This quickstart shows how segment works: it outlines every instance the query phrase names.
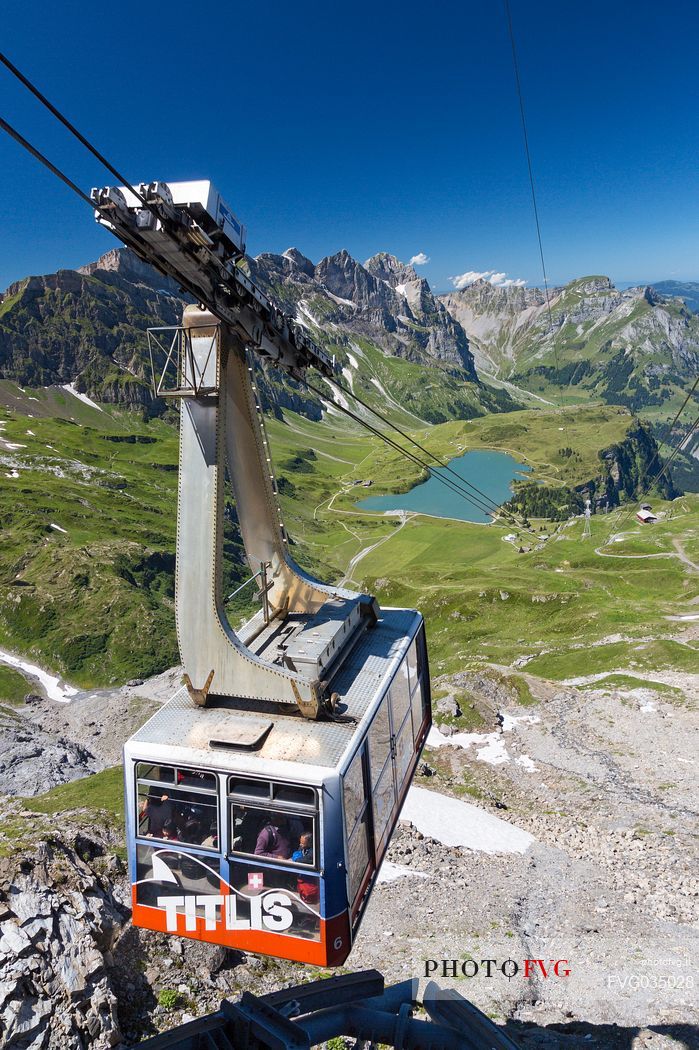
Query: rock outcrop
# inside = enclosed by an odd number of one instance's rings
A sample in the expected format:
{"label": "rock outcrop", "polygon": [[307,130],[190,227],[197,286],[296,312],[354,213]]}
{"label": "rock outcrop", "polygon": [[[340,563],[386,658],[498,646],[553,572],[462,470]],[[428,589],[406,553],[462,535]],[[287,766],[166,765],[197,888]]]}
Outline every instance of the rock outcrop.
{"label": "rock outcrop", "polygon": [[[59,783],[64,783],[88,775],[102,766],[88,748],[66,737],[48,732],[29,719],[18,717],[15,712],[7,713],[7,709],[0,708],[0,734],[2,738],[2,753],[0,757],[0,795],[16,795],[28,797],[42,793]],[[44,703],[39,696],[39,704]]]}
{"label": "rock outcrop", "polygon": [[343,331],[369,338],[388,353],[423,363],[435,362],[454,369],[468,381],[479,382],[465,331],[432,292],[427,281],[417,275],[413,269],[386,252],[376,255],[362,265],[345,250],[323,259],[315,265],[294,248],[281,255],[265,253],[250,261],[252,277],[292,311],[302,323],[308,323],[308,317],[340,327]]}
{"label": "rock outcrop", "polygon": [[0,1041],[9,1050],[77,1050],[87,1045],[99,1050],[117,1045],[121,1038],[117,1014],[117,1000],[108,970],[112,949],[129,913],[117,898],[106,874],[117,874],[121,863],[115,858],[105,862],[105,876],[100,876],[86,860],[105,855],[104,844],[75,833],[70,844],[67,836],[48,836],[32,850],[22,851],[0,860],[0,1022]]}

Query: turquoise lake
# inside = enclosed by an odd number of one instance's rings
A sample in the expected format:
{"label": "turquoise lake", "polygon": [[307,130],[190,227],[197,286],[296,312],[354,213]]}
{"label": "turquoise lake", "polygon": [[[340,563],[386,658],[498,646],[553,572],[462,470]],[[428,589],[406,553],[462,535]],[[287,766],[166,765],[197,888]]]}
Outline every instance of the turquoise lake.
{"label": "turquoise lake", "polygon": [[[370,496],[357,504],[358,508],[375,511],[403,510],[478,523],[488,523],[492,519],[478,507],[470,503],[433,476],[406,493]],[[485,450],[473,450],[449,461],[449,467],[464,480],[482,491],[498,506],[509,499],[512,494],[512,482],[525,476],[531,468],[518,462],[507,453]],[[444,475],[448,480],[451,476],[444,468],[434,467],[431,473]]]}

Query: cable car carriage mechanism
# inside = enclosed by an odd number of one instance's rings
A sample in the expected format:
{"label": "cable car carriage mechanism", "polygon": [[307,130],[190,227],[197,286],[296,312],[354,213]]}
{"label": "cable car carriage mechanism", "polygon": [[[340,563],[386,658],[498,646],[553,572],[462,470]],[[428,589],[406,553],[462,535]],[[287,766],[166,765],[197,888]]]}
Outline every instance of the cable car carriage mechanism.
{"label": "cable car carriage mechanism", "polygon": [[[339,966],[349,954],[431,724],[429,673],[423,619],[416,610],[380,609],[374,597],[319,582],[292,560],[281,518],[262,413],[248,353],[258,352],[299,380],[309,366],[334,376],[335,362],[254,286],[239,265],[245,250],[245,230],[208,182],[152,184],[92,191],[98,219],[147,261],[176,278],[201,304],[186,307],[180,328],[149,331],[157,394],[180,399],[180,436],[176,569],[176,623],[185,684],[124,746],[126,817],[134,925],[248,951],[325,966]],[[226,469],[234,495],[242,538],[261,608],[243,627],[234,631],[226,615],[222,584],[224,483]]]}

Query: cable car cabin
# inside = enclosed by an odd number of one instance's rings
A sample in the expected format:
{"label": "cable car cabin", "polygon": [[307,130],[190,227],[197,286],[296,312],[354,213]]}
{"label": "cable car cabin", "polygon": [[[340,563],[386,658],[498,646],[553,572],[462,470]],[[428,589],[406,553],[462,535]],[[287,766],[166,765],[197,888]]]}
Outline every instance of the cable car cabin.
{"label": "cable car cabin", "polygon": [[127,825],[134,925],[253,952],[324,966],[337,966],[347,959],[431,724],[429,673],[422,616],[414,611],[387,609],[373,628],[364,632],[339,669],[331,686],[340,695],[337,720],[310,721],[287,705],[283,714],[266,715],[259,704],[222,697],[211,700],[208,709],[195,706],[184,688],[125,744]]}

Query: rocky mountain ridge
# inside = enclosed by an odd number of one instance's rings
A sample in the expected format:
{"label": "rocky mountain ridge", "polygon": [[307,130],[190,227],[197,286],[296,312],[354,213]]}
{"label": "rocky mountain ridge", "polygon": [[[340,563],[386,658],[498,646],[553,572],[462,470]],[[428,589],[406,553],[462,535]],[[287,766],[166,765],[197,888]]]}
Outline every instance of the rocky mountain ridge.
{"label": "rocky mountain ridge", "polygon": [[[404,394],[415,402],[408,412],[433,422],[515,407],[510,396],[480,384],[464,330],[432,293],[426,280],[385,252],[361,265],[343,250],[314,264],[294,248],[281,255],[264,254],[245,263],[255,280],[343,363],[369,399],[399,402]],[[147,414],[162,412],[164,406],[152,399],[145,329],[179,324],[185,299],[174,281],[165,278],[125,249],[116,248],[78,270],[28,278],[10,285],[0,303],[0,377],[31,387],[72,383],[95,400],[135,406]],[[278,413],[286,407],[318,420],[324,410],[317,397],[271,368],[260,367],[259,380],[264,406]]]}
{"label": "rocky mountain ridge", "polygon": [[264,253],[249,262],[251,275],[306,326],[321,321],[374,340],[388,353],[423,362],[430,358],[457,370],[472,382],[479,382],[466,334],[432,292],[427,281],[412,268],[387,253],[379,253],[361,265],[345,250],[323,259],[316,266],[294,247],[281,255]]}
{"label": "rocky mountain ridge", "polygon": [[580,278],[562,287],[550,289],[548,300],[541,288],[497,288],[482,279],[460,291],[439,297],[468,335],[479,370],[511,381],[538,394],[564,395],[574,400],[598,397],[610,404],[621,403],[636,411],[670,408],[699,369],[699,319],[677,298],[665,297],[651,286],[618,290],[605,275]]}
{"label": "rocky mountain ridge", "polygon": [[366,400],[398,411],[422,422],[441,422],[454,418],[470,418],[488,411],[507,411],[517,406],[507,392],[484,385],[478,376],[466,334],[415,270],[388,253],[379,253],[361,265],[345,249],[315,264],[294,247],[279,255],[264,253],[246,263],[252,278],[343,365],[344,382]]}
{"label": "rocky mountain ridge", "polygon": [[665,280],[653,283],[653,287],[662,295],[668,297],[680,298],[690,310],[695,313],[699,312],[699,282],[693,281]]}
{"label": "rocky mountain ridge", "polygon": [[150,326],[178,324],[183,302],[160,278],[148,280],[138,272],[138,261],[113,250],[96,263],[80,271],[60,270],[55,274],[29,277],[10,286],[0,304],[0,375],[24,386],[62,385],[78,380],[80,390],[93,393],[101,401],[146,407],[153,401],[146,377],[144,353],[145,331]]}

